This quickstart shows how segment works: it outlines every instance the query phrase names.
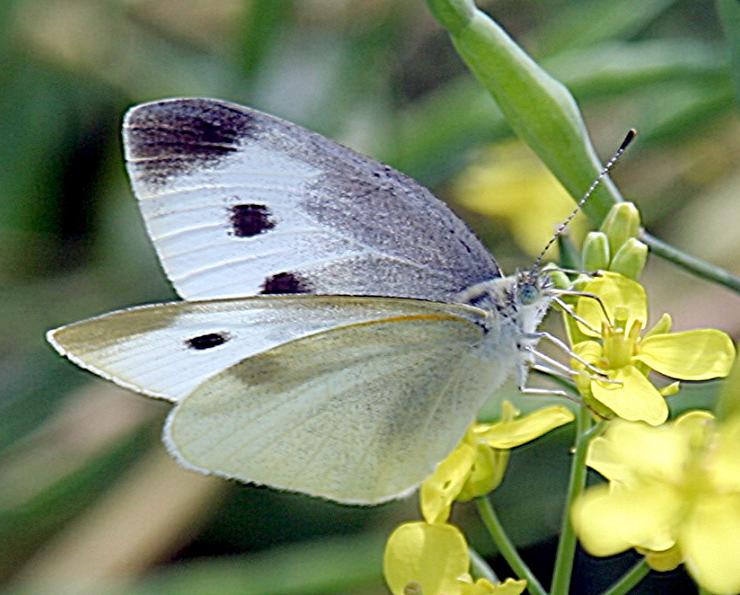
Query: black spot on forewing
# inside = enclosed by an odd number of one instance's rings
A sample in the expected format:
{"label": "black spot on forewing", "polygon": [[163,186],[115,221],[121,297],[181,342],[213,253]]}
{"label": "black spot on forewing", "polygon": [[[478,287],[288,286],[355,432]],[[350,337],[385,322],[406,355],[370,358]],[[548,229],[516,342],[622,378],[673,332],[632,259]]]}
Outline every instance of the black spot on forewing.
{"label": "black spot on forewing", "polygon": [[275,227],[275,223],[272,217],[271,211],[264,205],[252,204],[244,204],[240,205],[236,205],[230,208],[230,219],[234,236],[240,237],[251,237],[269,230]]}
{"label": "black spot on forewing", "polygon": [[297,294],[310,293],[311,289],[306,280],[293,273],[283,272],[267,278],[262,286],[261,294]]}
{"label": "black spot on forewing", "polygon": [[185,344],[190,348],[196,350],[206,350],[223,344],[229,340],[229,335],[224,332],[219,333],[209,333],[191,338],[185,341]]}
{"label": "black spot on forewing", "polygon": [[237,151],[242,142],[256,136],[257,128],[253,116],[235,106],[213,100],[190,99],[168,101],[146,104],[133,109],[126,118],[124,129],[128,159],[146,183],[163,182],[173,176],[183,174],[204,166],[213,166],[224,157]]}

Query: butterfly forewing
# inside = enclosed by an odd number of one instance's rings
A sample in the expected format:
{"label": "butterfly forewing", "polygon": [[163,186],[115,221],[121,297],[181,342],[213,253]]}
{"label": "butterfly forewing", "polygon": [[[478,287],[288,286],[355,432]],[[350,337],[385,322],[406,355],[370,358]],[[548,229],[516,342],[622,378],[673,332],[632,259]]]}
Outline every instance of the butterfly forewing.
{"label": "butterfly forewing", "polygon": [[47,338],[58,351],[83,367],[119,384],[151,396],[178,401],[211,376],[249,357],[285,342],[335,327],[397,316],[432,314],[455,315],[479,322],[484,314],[475,308],[406,299],[339,296],[259,296],[245,299],[169,303],[131,308],[65,326],[50,332]]}
{"label": "butterfly forewing", "polygon": [[223,476],[352,503],[375,503],[401,496],[421,482],[456,444],[491,390],[490,368],[477,356],[475,348],[483,335],[481,327],[463,318],[449,314],[430,312],[346,326],[290,342],[240,362],[202,384],[175,407],[165,428],[165,440],[176,457],[187,466]]}
{"label": "butterfly forewing", "polygon": [[499,268],[471,231],[441,202],[407,176],[303,128],[252,109],[210,99],[178,99],[141,105],[129,111],[123,127],[128,170],[148,229],[165,270],[179,294],[186,299],[229,297],[277,293],[381,295],[448,301],[468,286],[500,276]]}

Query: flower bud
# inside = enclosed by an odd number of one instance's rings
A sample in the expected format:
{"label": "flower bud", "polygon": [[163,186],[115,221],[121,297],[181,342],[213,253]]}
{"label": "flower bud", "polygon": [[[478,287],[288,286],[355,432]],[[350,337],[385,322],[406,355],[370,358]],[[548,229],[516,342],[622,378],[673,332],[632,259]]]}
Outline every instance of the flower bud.
{"label": "flower bud", "polygon": [[666,572],[676,569],[683,561],[683,555],[679,546],[675,543],[671,548],[661,551],[655,551],[643,548],[637,547],[637,551],[645,556],[646,561],[650,568],[659,572]]}
{"label": "flower bud", "polygon": [[602,224],[600,230],[606,234],[609,240],[611,254],[616,254],[619,249],[626,240],[637,235],[640,225],[640,217],[639,212],[634,204],[630,202],[623,202],[613,205]]}
{"label": "flower bud", "polygon": [[561,271],[555,270],[547,272],[554,286],[559,289],[568,289],[571,287],[572,283],[566,274]]}
{"label": "flower bud", "polygon": [[609,240],[604,232],[593,231],[588,233],[583,243],[582,252],[582,260],[584,269],[590,272],[608,269],[610,258]]}
{"label": "flower bud", "polygon": [[583,290],[589,283],[593,282],[594,278],[593,276],[581,274],[571,283],[572,289],[579,291]]}
{"label": "flower bud", "polygon": [[645,267],[648,251],[647,245],[632,236],[624,242],[615,255],[609,267],[611,271],[619,273],[633,280],[637,280]]}

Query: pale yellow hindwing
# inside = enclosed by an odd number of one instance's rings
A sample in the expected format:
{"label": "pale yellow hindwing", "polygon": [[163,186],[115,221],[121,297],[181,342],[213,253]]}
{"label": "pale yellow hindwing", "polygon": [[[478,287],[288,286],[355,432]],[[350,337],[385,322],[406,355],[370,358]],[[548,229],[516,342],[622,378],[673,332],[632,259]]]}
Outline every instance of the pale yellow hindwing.
{"label": "pale yellow hindwing", "polygon": [[204,472],[350,503],[369,504],[400,497],[416,487],[454,447],[497,381],[490,376],[475,349],[483,336],[482,328],[466,319],[442,312],[423,313],[354,324],[295,340],[249,358],[208,379],[175,407],[165,428],[165,442],[182,464]]}

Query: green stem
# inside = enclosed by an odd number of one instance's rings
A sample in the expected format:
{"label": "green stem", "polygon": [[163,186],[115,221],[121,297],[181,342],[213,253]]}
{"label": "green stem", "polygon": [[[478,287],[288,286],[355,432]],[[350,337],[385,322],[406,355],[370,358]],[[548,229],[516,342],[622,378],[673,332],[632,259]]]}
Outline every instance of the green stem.
{"label": "green stem", "polygon": [[641,233],[641,240],[647,244],[653,253],[700,277],[725,286],[733,290],[737,293],[740,293],[740,278],[723,269],[694,256],[687,254],[665,242],[644,231]]}
{"label": "green stem", "polygon": [[479,514],[491,537],[501,554],[518,577],[527,581],[527,591],[533,595],[546,595],[544,588],[520,556],[515,547],[504,530],[489,499],[485,496],[475,499]]}
{"label": "green stem", "polygon": [[572,462],[568,489],[563,516],[561,533],[556,556],[555,567],[551,587],[551,595],[567,595],[571,579],[573,563],[576,547],[576,535],[570,519],[570,510],[575,499],[583,491],[586,481],[587,469],[585,464],[589,441],[585,434],[589,431],[591,424],[590,413],[586,407],[580,407],[576,414],[576,427],[575,450]]}
{"label": "green stem", "polygon": [[645,559],[644,557],[637,563],[615,583],[601,595],[625,595],[631,591],[648,574],[650,569]]}
{"label": "green stem", "polygon": [[495,584],[499,583],[500,581],[495,573],[485,560],[476,550],[469,546],[469,551],[471,562],[472,575],[476,578],[484,578]]}

